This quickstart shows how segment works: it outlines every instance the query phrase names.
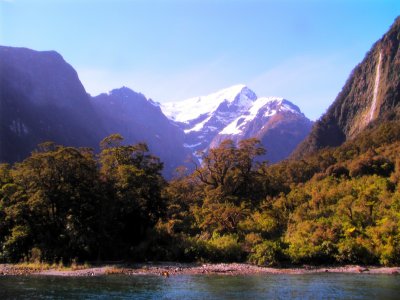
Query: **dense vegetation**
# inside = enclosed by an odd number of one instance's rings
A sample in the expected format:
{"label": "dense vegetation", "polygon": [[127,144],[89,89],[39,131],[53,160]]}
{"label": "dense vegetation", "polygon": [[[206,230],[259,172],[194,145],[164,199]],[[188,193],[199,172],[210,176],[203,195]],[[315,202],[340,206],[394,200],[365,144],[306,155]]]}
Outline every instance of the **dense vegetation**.
{"label": "dense vegetation", "polygon": [[148,154],[146,145],[121,146],[122,136],[112,134],[101,142],[101,154],[96,158],[90,149],[57,146],[52,143],[41,144],[35,152],[21,163],[17,163],[11,168],[7,165],[2,165],[0,169],[1,198],[0,203],[0,234],[1,256],[8,261],[17,261],[23,259],[38,259],[48,261],[69,261],[73,259],[112,259],[132,256],[134,251],[133,247],[145,238],[147,230],[155,224],[164,208],[161,193],[164,181],[160,174],[162,164],[159,159]]}
{"label": "dense vegetation", "polygon": [[146,146],[142,144],[131,146],[122,145],[122,136],[113,135],[101,141],[101,154],[96,155],[89,149],[65,147],[47,143],[41,145],[24,162],[0,166],[0,256],[3,261],[37,260],[52,261],[125,259],[130,260],[226,261],[245,261],[262,265],[277,265],[291,263],[357,263],[391,265],[400,263],[400,255],[400,122],[391,121],[365,131],[355,139],[338,147],[321,150],[300,160],[289,160],[271,165],[258,159],[265,151],[255,139],[244,140],[237,147],[231,140],[224,141],[219,147],[202,154],[202,165],[194,164],[194,171],[190,174],[184,169],[177,170],[176,177],[168,183],[161,177],[162,164],[159,159],[149,154]]}

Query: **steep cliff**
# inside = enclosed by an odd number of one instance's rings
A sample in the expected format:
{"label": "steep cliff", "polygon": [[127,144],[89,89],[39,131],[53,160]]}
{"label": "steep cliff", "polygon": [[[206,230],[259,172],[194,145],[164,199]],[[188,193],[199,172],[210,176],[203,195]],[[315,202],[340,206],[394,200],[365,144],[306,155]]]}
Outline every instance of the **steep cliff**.
{"label": "steep cliff", "polygon": [[360,64],[355,67],[346,83],[334,102],[327,111],[315,124],[310,134],[304,142],[300,144],[294,153],[294,157],[299,157],[325,147],[340,145],[345,141],[353,138],[365,129],[385,120],[398,119],[400,115],[400,52],[399,48],[400,36],[400,17],[398,17],[390,29],[380,40],[376,42]]}
{"label": "steep cliff", "polygon": [[12,162],[24,159],[39,143],[50,140],[63,145],[96,147],[103,133],[101,121],[97,117],[91,105],[89,96],[81,83],[75,70],[57,53],[53,51],[36,51],[24,48],[0,47],[0,161]]}

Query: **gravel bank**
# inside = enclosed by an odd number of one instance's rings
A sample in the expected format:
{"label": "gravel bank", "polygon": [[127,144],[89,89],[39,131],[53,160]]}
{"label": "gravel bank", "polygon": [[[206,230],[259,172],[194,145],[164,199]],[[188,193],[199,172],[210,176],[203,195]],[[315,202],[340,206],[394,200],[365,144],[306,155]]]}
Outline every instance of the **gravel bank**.
{"label": "gravel bank", "polygon": [[161,276],[188,275],[206,275],[210,274],[227,275],[242,275],[265,274],[292,274],[329,273],[382,274],[391,274],[395,275],[400,274],[400,267],[390,267],[356,266],[352,265],[342,266],[331,266],[325,267],[305,266],[293,268],[278,268],[260,267],[248,264],[239,263],[201,264],[172,263],[153,263],[114,265],[106,265],[75,270],[40,269],[31,268],[10,264],[0,264],[0,276],[27,275],[69,276],[94,276],[120,274],[129,275],[157,275]]}

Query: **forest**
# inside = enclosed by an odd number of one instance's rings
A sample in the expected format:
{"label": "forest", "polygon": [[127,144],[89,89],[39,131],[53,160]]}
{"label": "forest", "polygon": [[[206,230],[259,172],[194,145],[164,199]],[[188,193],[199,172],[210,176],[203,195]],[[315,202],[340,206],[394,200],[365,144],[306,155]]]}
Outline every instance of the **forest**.
{"label": "forest", "polygon": [[109,135],[100,144],[100,153],[96,154],[92,149],[67,147],[48,142],[41,144],[22,162],[0,165],[0,262],[38,261],[53,262],[124,260],[128,261],[245,262],[269,266],[283,266],[297,264],[345,264],[350,263],[384,265],[400,264],[400,121],[388,121],[366,130],[356,138],[336,148],[326,148],[300,159],[289,159],[272,165],[258,158],[266,151],[256,139],[243,140],[237,145],[228,139],[206,153],[200,153],[202,164],[192,161],[193,171],[189,172],[184,167],[177,169],[174,179],[167,181],[160,175],[164,164],[151,153],[145,144],[125,145],[120,134]]}

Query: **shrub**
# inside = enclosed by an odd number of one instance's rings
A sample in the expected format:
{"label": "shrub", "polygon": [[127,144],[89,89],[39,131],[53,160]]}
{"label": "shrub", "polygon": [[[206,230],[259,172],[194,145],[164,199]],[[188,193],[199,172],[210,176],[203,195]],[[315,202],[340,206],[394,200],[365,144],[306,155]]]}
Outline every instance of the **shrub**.
{"label": "shrub", "polygon": [[260,244],[256,244],[253,248],[248,260],[252,263],[259,265],[273,266],[277,265],[282,257],[282,252],[280,243],[275,241],[265,241]]}
{"label": "shrub", "polygon": [[189,261],[205,261],[207,258],[207,242],[201,239],[199,239],[195,237],[188,237],[184,239],[184,260]]}
{"label": "shrub", "polygon": [[349,175],[349,170],[345,167],[343,165],[337,164],[338,165],[333,165],[327,168],[326,173],[328,176],[332,176],[338,178],[343,177],[343,176],[347,178]]}
{"label": "shrub", "polygon": [[365,156],[353,161],[349,166],[350,176],[353,177],[358,177],[366,175],[371,175],[376,174],[380,176],[389,177],[394,170],[394,163],[388,159],[384,157],[378,156],[373,157],[371,156]]}
{"label": "shrub", "polygon": [[339,242],[338,247],[338,253],[336,256],[337,261],[341,263],[359,263],[366,264],[375,263],[376,261],[373,256],[370,250],[366,245],[367,241],[366,241],[361,238],[348,238]]}
{"label": "shrub", "polygon": [[243,254],[242,248],[239,242],[238,243],[238,238],[237,234],[233,234],[219,235],[218,233],[214,233],[211,239],[207,241],[207,247],[208,257],[213,261],[222,261],[226,262],[241,261],[244,253]]}

